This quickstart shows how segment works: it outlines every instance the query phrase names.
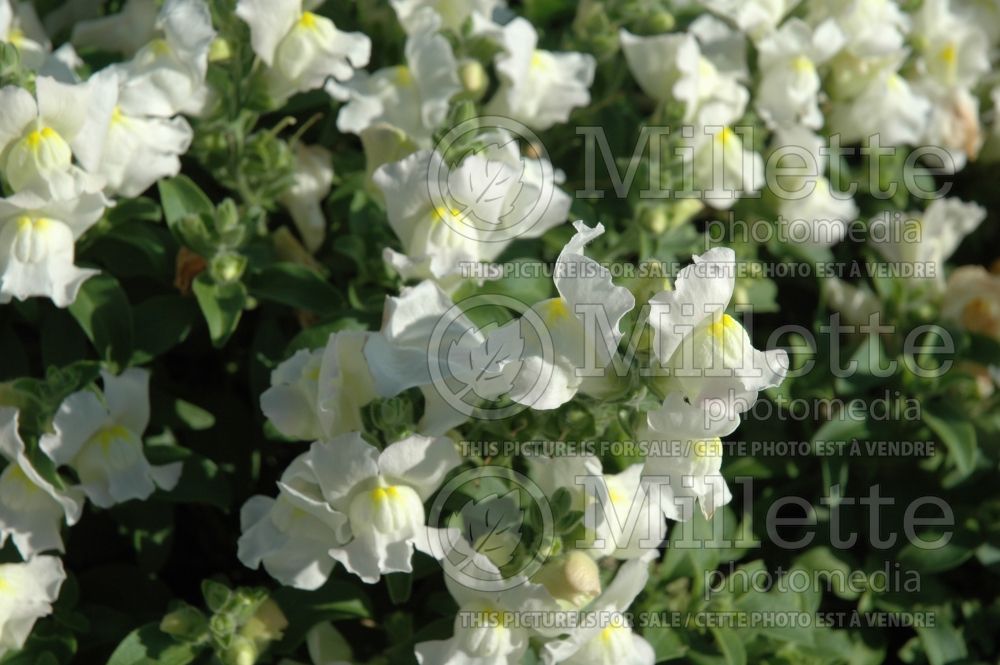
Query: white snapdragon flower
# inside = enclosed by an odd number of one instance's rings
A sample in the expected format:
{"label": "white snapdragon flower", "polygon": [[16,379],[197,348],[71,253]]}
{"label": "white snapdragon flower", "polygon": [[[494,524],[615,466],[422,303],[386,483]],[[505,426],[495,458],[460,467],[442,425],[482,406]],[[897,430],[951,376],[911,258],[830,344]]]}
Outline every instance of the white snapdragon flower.
{"label": "white snapdragon flower", "polygon": [[848,40],[844,47],[854,55],[865,58],[898,52],[903,45],[904,38],[909,26],[908,16],[903,12],[896,0],[825,0],[821,2],[812,2],[808,4],[808,19],[811,24],[818,25],[830,19],[835,21]]}
{"label": "white snapdragon flower", "polygon": [[326,233],[327,223],[321,204],[330,191],[334,177],[331,152],[320,146],[307,146],[300,143],[295,146],[295,159],[292,186],[281,196],[280,201],[288,210],[309,252],[315,252],[322,243]]}
{"label": "white snapdragon flower", "polygon": [[713,12],[730,20],[739,28],[756,41],[771,33],[789,11],[794,7],[799,4],[799,0],[700,0],[702,4]]}
{"label": "white snapdragon flower", "polygon": [[459,34],[465,24],[474,17],[479,20],[489,20],[493,15],[495,9],[506,6],[505,0],[390,0],[400,23],[408,35],[423,30],[426,20],[421,14],[430,9],[440,17],[441,27]]}
{"label": "white snapdragon flower", "polygon": [[130,57],[156,37],[156,23],[160,8],[158,0],[127,0],[119,12],[105,16],[72,22],[71,42],[79,48],[91,48],[122,53]]}
{"label": "white snapdragon flower", "polygon": [[402,131],[411,142],[429,147],[433,132],[446,118],[450,99],[462,89],[458,74],[458,64],[448,40],[438,32],[437,16],[424,13],[425,25],[407,38],[404,50],[405,64],[381,69],[370,75],[362,72],[347,84],[334,89],[328,86],[331,96],[348,100],[338,113],[337,126],[342,132],[359,134],[378,125],[388,125]]}
{"label": "white snapdragon flower", "polygon": [[74,393],[64,400],[53,419],[53,433],[43,435],[38,445],[58,466],[66,465],[72,468],[80,480],[80,488],[95,505],[104,508],[129,500],[148,498],[157,487],[168,490],[177,485],[182,469],[182,462],[158,466],[151,465],[144,454],[142,436],[149,422],[149,371],[142,369],[132,368],[117,376],[102,371],[103,399],[94,391],[85,390]]}
{"label": "white snapdragon flower", "polygon": [[[340,31],[331,19],[304,9],[304,0],[239,0],[236,11],[238,16],[250,26],[252,47],[259,58],[268,66],[267,79],[272,97],[277,104],[296,93],[321,88],[330,78],[334,90],[354,75],[356,70],[368,64],[371,51],[371,40],[362,33]],[[338,93],[335,97],[342,99],[344,94]]]}
{"label": "white snapdragon flower", "polygon": [[712,125],[704,128],[690,140],[693,184],[700,192],[705,203],[717,209],[723,210],[731,208],[741,195],[759,191],[765,183],[764,163],[760,154],[746,148],[740,135],[727,125]]}
{"label": "white snapdragon flower", "polygon": [[145,44],[125,66],[128,72],[120,93],[119,102],[123,107],[141,109],[147,115],[165,118],[180,113],[197,116],[205,110],[210,98],[210,89],[206,82],[209,51],[216,36],[211,20],[210,10],[205,0],[165,0],[154,24],[155,38]]}
{"label": "white snapdragon flower", "polygon": [[649,576],[649,564],[656,552],[652,552],[622,564],[610,585],[583,613],[593,618],[582,618],[566,637],[546,643],[541,650],[541,660],[544,665],[653,665],[656,661],[654,650],[648,642],[632,630],[626,613],[629,607],[645,587]]}
{"label": "white snapdragon flower", "polygon": [[931,102],[899,74],[891,70],[882,70],[877,78],[872,79],[853,99],[836,103],[827,118],[830,132],[840,134],[845,143],[860,142],[878,134],[881,146],[896,146],[917,144],[925,132],[931,110]]}
{"label": "white snapdragon flower", "polygon": [[976,159],[985,140],[980,125],[979,98],[966,89],[957,86],[946,90],[934,89],[928,91],[932,104],[931,111],[922,144],[942,148],[948,153],[948,157],[942,160],[941,168],[943,172],[954,173],[964,167],[968,161]]}
{"label": "white snapdragon flower", "polygon": [[52,556],[37,556],[23,563],[9,563],[0,565],[0,658],[23,647],[37,619],[50,615],[66,575],[61,560]]}
{"label": "white snapdragon flower", "polygon": [[944,262],[958,247],[964,237],[973,232],[986,217],[986,210],[975,203],[966,203],[954,198],[941,198],[933,201],[923,212],[912,212],[901,215],[894,215],[888,211],[871,221],[869,228],[870,241],[886,260],[894,263],[915,265],[926,279],[918,278],[905,281],[911,286],[924,286],[929,282],[936,291],[944,287]]}
{"label": "white snapdragon flower", "polygon": [[[544,622],[518,621],[518,614],[524,612],[536,614],[559,611],[559,607],[544,586],[527,580],[512,579],[504,580],[494,565],[482,554],[473,553],[469,566],[474,566],[478,575],[490,576],[493,580],[506,582],[502,590],[494,590],[488,583],[482,586],[465,584],[448,573],[446,564],[445,584],[459,607],[454,624],[453,636],[449,639],[421,642],[414,647],[419,665],[519,665],[529,648],[529,639],[539,636],[550,637],[561,629],[547,627]],[[463,560],[469,555],[463,552]],[[533,623],[538,630],[531,629]]]}
{"label": "white snapdragon flower", "polygon": [[584,255],[585,246],[605,232],[602,223],[591,229],[580,221],[574,223],[576,233],[561,251],[554,268],[554,282],[559,296],[536,303],[527,314],[492,332],[490,337],[499,340],[514,332],[523,342],[522,352],[517,360],[502,368],[513,384],[508,394],[512,400],[538,410],[554,409],[570,400],[580,390],[597,389],[606,375],[623,333],[620,328],[621,321],[635,306],[635,298],[627,288],[614,285],[610,270]]}
{"label": "white snapdragon flower", "polygon": [[90,82],[112,106],[103,145],[98,153],[81,160],[86,169],[105,178],[105,191],[131,198],[140,195],[160,179],[176,175],[181,169],[180,156],[187,151],[193,138],[193,130],[183,117],[158,117],[159,104],[147,107],[146,100],[133,94],[121,94],[128,87],[128,68],[113,66],[99,72],[92,77]]}
{"label": "white snapdragon flower", "polygon": [[0,546],[10,537],[22,556],[27,559],[47,550],[63,551],[63,543],[60,531],[62,523],[75,524],[81,516],[84,500],[82,492],[76,488],[57,489],[39,473],[28,456],[25,445],[18,432],[18,413],[16,409],[3,406],[0,410],[0,456],[8,462],[0,475]]}
{"label": "white snapdragon flower", "polygon": [[411,557],[414,548],[433,555],[447,539],[437,528],[427,526],[424,504],[441,484],[448,472],[462,463],[451,439],[426,437],[415,435],[389,445],[381,453],[355,433],[342,436],[327,443],[315,443],[310,452],[315,471],[321,480],[324,498],[336,510],[348,517],[349,542],[330,545],[329,554],[349,571],[368,583],[377,583],[382,574],[411,571]]}
{"label": "white snapdragon flower", "polygon": [[373,180],[384,195],[389,222],[403,246],[403,253],[387,248],[384,252],[385,261],[405,279],[431,278],[449,290],[459,285],[473,264],[492,261],[516,238],[538,237],[554,226],[565,221],[570,202],[569,197],[555,187],[556,174],[548,163],[537,159],[521,158],[515,144],[499,136],[498,141],[464,158],[458,166],[449,169],[439,153],[426,150],[416,152],[400,161],[382,166],[374,173]]}
{"label": "white snapdragon flower", "polygon": [[870,325],[872,316],[884,310],[882,303],[865,283],[857,286],[835,277],[822,280],[821,288],[830,309],[834,310],[840,313],[848,324],[857,326]]}
{"label": "white snapdragon flower", "polygon": [[671,291],[662,291],[650,299],[649,321],[653,331],[655,356],[667,372],[668,382],[675,387],[693,404],[735,414],[749,409],[757,398],[758,391],[780,385],[789,365],[785,350],[758,351],[754,348],[747,332],[739,322],[724,312],[732,299],[735,282],[735,253],[729,248],[714,248],[694,258],[694,263],[681,270]]}
{"label": "white snapdragon flower", "polygon": [[404,288],[398,297],[387,297],[380,333],[369,335],[363,352],[377,393],[382,398],[392,397],[410,388],[418,387],[424,398],[424,412],[416,427],[419,432],[436,437],[465,422],[469,416],[466,409],[458,409],[444,395],[445,390],[457,394],[473,385],[476,397],[489,398],[497,395],[490,387],[471,384],[466,374],[486,373],[497,368],[476,366],[475,351],[484,347],[486,336],[434,282],[427,280],[413,287]]}
{"label": "white snapdragon flower", "polygon": [[483,346],[484,336],[464,315],[454,315],[443,330],[438,356],[430,346],[434,330],[443,319],[457,311],[449,297],[432,282],[426,281],[415,287],[405,288],[399,296],[387,298],[382,331],[376,332],[341,331],[331,334],[324,349],[298,351],[272,371],[271,387],[261,395],[261,410],[280,433],[294,440],[328,440],[346,433],[363,429],[362,408],[377,398],[391,398],[410,388],[418,388],[423,396],[424,410],[416,426],[416,432],[437,437],[465,422],[467,415],[456,409],[443,397],[431,372],[432,363],[438,363],[441,379],[453,381],[449,363],[469,366],[473,349]]}
{"label": "white snapdragon flower", "polygon": [[291,439],[312,441],[324,438],[324,429],[319,419],[318,408],[319,381],[324,349],[300,349],[289,358],[278,365],[270,374],[271,387],[261,394],[260,403],[264,415],[281,434]]}
{"label": "white snapdragon flower", "polygon": [[279,493],[276,499],[259,495],[251,497],[242,507],[240,515],[242,534],[238,542],[238,557],[243,564],[254,569],[262,565],[269,574],[282,584],[302,589],[317,589],[326,582],[336,563],[330,553],[330,547],[349,541],[348,515],[333,509],[324,496],[324,479],[319,475],[311,449],[291,462],[278,483]]}
{"label": "white snapdragon flower", "polygon": [[661,407],[648,413],[646,423],[639,436],[640,440],[649,441],[651,445],[642,469],[643,480],[656,484],[659,508],[668,519],[684,521],[691,519],[696,500],[704,516],[709,519],[716,510],[730,501],[732,496],[720,471],[723,448],[720,438],[733,432],[739,424],[739,417],[707,410],[686,401],[678,391],[667,395]]}
{"label": "white snapdragon flower", "polygon": [[503,27],[500,41],[503,51],[496,58],[496,68],[500,81],[500,87],[485,108],[488,113],[513,118],[534,129],[543,130],[567,121],[572,110],[590,104],[589,89],[594,80],[596,61],[591,55],[573,52],[552,52],[537,49],[538,36],[532,24],[523,18],[517,18]]}
{"label": "white snapdragon flower", "polygon": [[13,0],[0,0],[0,42],[6,42],[16,47],[20,56],[22,65],[28,69],[36,71],[42,67],[49,56],[51,44],[32,3]]}
{"label": "white snapdragon flower", "polygon": [[14,192],[30,189],[42,193],[45,197],[65,200],[100,188],[100,183],[84,177],[73,163],[74,155],[83,164],[99,157],[113,102],[96,83],[66,84],[45,75],[36,79],[36,97],[20,87],[8,86],[0,89],[0,105],[5,111],[0,117],[0,154],[4,155],[0,168]]}
{"label": "white snapdragon flower", "polygon": [[828,247],[842,240],[850,223],[857,219],[858,209],[851,196],[833,191],[831,182],[824,176],[827,160],[821,151],[822,139],[803,127],[796,127],[776,131],[774,151],[771,156],[775,164],[786,164],[793,158],[802,162],[802,174],[783,175],[775,178],[774,186],[769,189],[777,199],[777,210],[779,219],[790,242],[813,247]]}
{"label": "white snapdragon flower", "polygon": [[953,6],[956,13],[969,23],[978,26],[984,33],[994,47],[1000,44],[1000,5],[982,0],[953,0]]}
{"label": "white snapdragon flower", "polygon": [[975,85],[981,76],[990,71],[990,45],[985,33],[977,25],[952,11],[949,0],[925,0],[914,15],[910,41],[915,45],[918,55],[916,68],[926,79],[945,89],[955,86],[966,88]]}
{"label": "white snapdragon flower", "polygon": [[814,129],[820,128],[824,122],[819,107],[821,80],[817,68],[833,56],[845,42],[845,37],[833,21],[824,22],[814,29],[802,20],[790,18],[781,28],[758,44],[759,65],[762,76],[757,88],[756,105],[765,121],[772,126],[802,125]]}
{"label": "white snapdragon flower", "polygon": [[363,429],[361,408],[376,397],[372,378],[364,356],[364,347],[372,332],[342,331],[331,334],[324,349],[300,350],[277,366],[271,375],[271,387],[261,395],[261,408],[265,415],[282,435],[297,440],[326,440],[345,433]]}
{"label": "white snapdragon flower", "polygon": [[942,302],[941,315],[947,320],[957,323],[965,329],[1000,341],[1000,275],[988,271],[981,266],[967,265],[958,268],[952,272],[948,279]]}
{"label": "white snapdragon flower", "polygon": [[738,82],[741,63],[730,63],[723,69],[703,53],[698,39],[692,33],[675,33],[643,37],[634,35],[623,29],[620,33],[620,42],[630,70],[646,94],[660,102],[677,102],[684,105],[683,122],[693,123],[698,127],[711,124],[731,124],[744,114],[750,93]]}
{"label": "white snapdragon flower", "polygon": [[14,298],[24,300],[30,297],[49,297],[57,307],[66,307],[74,302],[82,283],[99,271],[78,268],[74,265],[75,241],[102,216],[107,201],[101,193],[90,193],[68,200],[50,200],[32,191],[22,191],[0,201],[0,305]]}
{"label": "white snapdragon flower", "polygon": [[583,512],[584,543],[575,543],[577,548],[595,558],[610,556],[620,559],[633,559],[644,556],[658,547],[666,536],[666,526],[660,506],[656,504],[642,480],[643,464],[634,464],[617,474],[604,474],[600,459],[592,454],[557,457],[540,457],[529,460],[532,479],[547,496],[552,496],[560,487],[568,490],[572,499],[570,508]]}

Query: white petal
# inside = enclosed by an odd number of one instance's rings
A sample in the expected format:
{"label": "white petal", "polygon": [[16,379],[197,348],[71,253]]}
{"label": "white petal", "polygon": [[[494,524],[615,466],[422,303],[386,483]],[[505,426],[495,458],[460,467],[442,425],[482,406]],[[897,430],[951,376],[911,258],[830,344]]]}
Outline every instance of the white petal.
{"label": "white petal", "polygon": [[433,438],[415,435],[389,445],[381,454],[378,462],[380,473],[388,479],[392,479],[413,487],[424,501],[428,500],[441,484],[448,472],[461,464],[461,459],[456,450],[454,442],[447,437]]}
{"label": "white petal", "polygon": [[150,417],[149,388],[150,371],[140,368],[129,368],[116,377],[105,370],[101,373],[104,395],[111,417],[115,422],[140,435],[145,432]]}
{"label": "white petal", "polygon": [[360,482],[379,475],[378,450],[363,440],[359,433],[350,433],[334,438],[327,442],[316,442],[311,446],[308,455],[325,498],[334,509],[346,513],[351,492]]}
{"label": "white petal", "polygon": [[53,419],[53,433],[41,435],[39,446],[58,466],[67,465],[79,452],[83,446],[93,435],[110,422],[110,413],[94,392],[85,390],[70,395],[62,402]]}
{"label": "white petal", "polygon": [[0,91],[0,108],[4,108],[4,113],[0,114],[0,153],[2,153],[10,143],[21,136],[26,128],[38,115],[38,111],[34,97],[25,89],[14,86],[5,86]]}
{"label": "white petal", "polygon": [[694,264],[683,269],[677,277],[673,291],[663,291],[651,298],[649,320],[654,332],[654,352],[663,363],[669,360],[685,336],[691,332],[696,325],[708,317],[725,311],[731,299],[735,284],[735,252],[728,248],[714,248],[694,258]]}

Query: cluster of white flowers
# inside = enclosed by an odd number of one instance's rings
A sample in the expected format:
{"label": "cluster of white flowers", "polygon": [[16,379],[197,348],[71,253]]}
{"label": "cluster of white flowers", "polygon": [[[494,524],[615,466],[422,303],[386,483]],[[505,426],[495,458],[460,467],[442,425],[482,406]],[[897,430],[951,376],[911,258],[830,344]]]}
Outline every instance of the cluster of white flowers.
{"label": "cluster of white flowers", "polygon": [[62,308],[72,304],[83,282],[97,272],[74,266],[74,242],[99,220],[114,196],[137,196],[159,179],[180,171],[180,158],[192,141],[192,129],[182,114],[198,115],[209,101],[209,89],[205,81],[210,47],[215,36],[207,4],[202,0],[169,0],[158,10],[148,2],[129,1],[130,12],[76,25],[76,44],[122,49],[131,59],[105,68],[82,82],[74,69],[79,63],[70,43],[49,54],[50,43],[30,4],[4,1],[0,5],[0,29],[22,55],[24,65],[38,72],[33,91],[12,85],[0,90],[0,105],[5,110],[0,119],[0,171],[12,194],[0,200],[0,302],[43,295]]}
{"label": "cluster of white flowers", "polygon": [[[793,175],[794,183],[783,183],[777,211],[795,241],[826,247],[839,241],[859,213],[850,192],[837,192],[827,176],[827,137],[836,136],[842,146],[861,144],[885,148],[935,147],[927,167],[949,173],[976,159],[987,135],[980,122],[979,98],[995,93],[989,56],[997,49],[996,9],[992,4],[959,0],[928,0],[909,14],[894,0],[790,2],[701,0],[706,11],[681,32],[643,37],[621,30],[621,47],[635,79],[645,92],[660,103],[680,106],[683,122],[689,124],[694,186],[705,191],[702,199],[719,210],[734,205],[733,192],[754,193],[791,164],[774,158],[780,148],[802,156],[793,166],[808,175]],[[745,120],[748,109],[753,109],[771,133],[767,169],[761,155],[745,150],[743,133],[730,127]],[[755,72],[746,66],[749,44],[757,51]],[[967,220],[983,216],[969,207]]]}
{"label": "cluster of white flowers", "polygon": [[[153,467],[144,454],[142,438],[149,421],[149,372],[132,368],[118,376],[102,373],[103,391],[82,390],[64,399],[52,421],[51,433],[41,435],[39,456],[30,454],[19,431],[19,409],[0,406],[0,454],[7,463],[0,476],[0,544],[11,539],[26,563],[0,566],[0,653],[7,648],[20,648],[35,619],[48,613],[65,576],[58,558],[40,553],[65,550],[61,533],[62,524],[73,525],[80,519],[86,499],[102,509],[133,499],[146,500],[158,487],[169,490],[177,484],[182,470],[180,462]],[[62,467],[72,470],[78,482],[69,486],[57,471]],[[37,577],[35,584],[24,584],[19,566],[30,572],[27,579]]]}
{"label": "cluster of white flowers", "polygon": [[[756,350],[745,327],[728,313],[737,285],[736,253],[728,248],[707,249],[673,279],[641,293],[587,253],[606,228],[576,221],[552,268],[553,297],[526,304],[505,321],[483,326],[455,300],[478,287],[515,240],[539,237],[571,220],[571,198],[541,145],[522,146],[513,130],[493,126],[458,158],[435,141],[458,100],[470,101],[530,132],[552,129],[589,105],[598,62],[589,53],[542,50],[536,28],[497,0],[391,0],[405,39],[401,63],[368,72],[373,44],[366,34],[342,30],[310,0],[237,0],[234,13],[246,26],[258,73],[275,108],[299,93],[322,90],[337,104],[336,129],[358,137],[366,155],[368,193],[382,206],[398,248],[383,247],[382,261],[407,287],[386,298],[380,330],[333,332],[322,348],[300,350],[276,367],[259,404],[270,425],[286,438],[311,444],[282,474],[275,497],[253,496],[241,509],[240,561],[296,588],[315,589],[327,582],[337,564],[366,583],[411,570],[414,550],[446,563],[453,552],[472,552],[476,567],[500,581],[504,564],[484,556],[458,530],[431,521],[425,505],[463,462],[453,432],[490,405],[550,412],[581,396],[600,400],[622,389],[620,345],[629,328],[651,330],[647,342],[658,407],[643,414],[633,438],[664,445],[619,473],[606,472],[598,455],[537,457],[527,473],[547,497],[569,493],[573,509],[586,513],[581,539],[501,590],[471,588],[446,575],[447,587],[461,609],[452,639],[416,644],[422,664],[519,663],[532,642],[546,663],[653,665],[653,649],[630,628],[623,614],[640,594],[669,521],[709,517],[733,498],[721,475],[722,443],[763,391],[781,385],[790,365],[784,350]],[[682,123],[683,168],[706,205],[721,212],[765,188],[775,152],[791,147],[816,169],[786,178],[782,189],[809,193],[780,199],[775,207],[792,236],[802,229],[810,245],[839,243],[860,209],[851,196],[838,191],[826,139],[891,147],[942,146],[948,171],[976,159],[987,138],[980,121],[979,99],[1000,100],[1000,85],[989,91],[991,58],[1000,44],[1000,9],[974,0],[924,0],[909,14],[895,0],[694,0],[704,11],[682,30],[649,36],[617,29],[617,41],[634,80],[657,107],[652,119]],[[41,297],[67,308],[96,270],[75,265],[75,243],[119,199],[139,196],[161,179],[178,174],[200,119],[222,103],[208,80],[209,60],[221,50],[207,0],[128,0],[118,14],[74,22],[71,42],[56,50],[30,4],[0,0],[0,39],[17,47],[31,84],[0,88],[0,301]],[[182,465],[153,466],[144,453],[142,437],[149,420],[149,372],[133,368],[65,398],[34,452],[25,449],[16,408],[0,407],[0,545],[10,538],[26,562],[0,566],[0,654],[22,645],[35,619],[49,612],[64,576],[59,559],[41,553],[63,549],[61,527],[79,520],[86,500],[103,509],[177,485]],[[1000,337],[1000,288],[989,274],[965,269],[944,280],[943,262],[986,216],[982,207],[942,198],[901,218],[888,212],[869,223],[873,243],[886,260],[934,266],[917,286],[932,294],[952,291],[944,317]],[[310,253],[322,246],[328,224],[322,206],[335,179],[329,150],[295,143],[292,185],[280,196]],[[367,407],[418,389],[423,410],[405,436],[380,449],[365,438]],[[838,280],[824,282],[830,304],[861,320],[881,307],[874,294]],[[519,625],[522,611],[594,613],[612,620],[572,630]],[[118,51],[127,59],[83,77],[74,47]],[[740,132],[748,117],[762,120],[766,142]],[[467,47],[486,44],[495,81]],[[602,587],[597,564],[612,559],[618,573]],[[907,224],[920,228],[918,241],[905,237]],[[619,519],[640,527],[622,535]],[[72,469],[73,485],[57,472]]]}
{"label": "cluster of white flowers", "polygon": [[[452,296],[478,278],[466,268],[493,262],[516,237],[535,237],[568,220],[570,198],[556,186],[561,176],[542,155],[522,156],[516,139],[501,129],[481,139],[484,147],[452,163],[428,145],[455,95],[463,90],[461,67],[440,29],[471,19],[473,35],[496,40],[499,87],[485,109],[540,130],[566,120],[573,108],[588,104],[595,63],[589,55],[538,51],[535,30],[522,18],[494,24],[495,6],[471,8],[459,18],[434,9],[434,3],[393,3],[407,32],[404,64],[348,79],[328,79],[326,90],[344,100],[337,126],[362,136],[372,177],[402,251],[386,247],[384,261],[403,278],[419,282],[387,298],[381,331],[333,333],[324,348],[299,351],[275,368],[260,404],[271,424],[286,438],[314,442],[282,475],[277,498],[253,497],[243,508],[239,556],[248,567],[262,566],[280,582],[309,590],[325,583],[337,563],[369,584],[390,573],[409,571],[414,548],[446,562],[449,551],[477,546],[437,524],[427,524],[424,503],[462,461],[449,434],[473,414],[449,391],[457,385],[488,401],[499,399],[540,411],[556,409],[581,393],[599,396],[614,388],[613,368],[623,332],[621,322],[636,306],[636,297],[585,251],[606,229],[577,222],[552,271],[556,296],[530,305],[505,325],[480,328],[454,305]],[[543,458],[532,466],[532,478],[549,497],[561,488],[571,492],[579,509],[605,498],[614,512],[653,526],[654,534],[638,528],[622,542],[605,510],[588,529],[589,545],[553,558],[532,578],[516,579],[507,591],[473,589],[447,576],[448,588],[462,608],[451,640],[416,645],[421,663],[519,662],[532,638],[547,641],[541,655],[547,663],[653,663],[652,648],[622,620],[589,630],[547,632],[514,625],[515,614],[524,609],[587,611],[620,616],[644,587],[649,562],[666,534],[666,519],[690,519],[696,502],[707,516],[732,498],[720,474],[721,437],[733,431],[759,391],[779,384],[788,365],[783,351],[757,352],[744,328],[725,312],[735,288],[735,255],[719,248],[695,259],[670,288],[653,296],[648,316],[665,399],[636,435],[678,443],[691,453],[686,458],[654,456],[618,474],[605,474],[597,457]],[[694,52],[695,70],[650,72],[647,89],[654,96],[683,90],[690,120],[733,122],[742,115],[748,98],[735,73],[717,68],[700,56],[696,39],[683,35],[670,49]],[[365,406],[419,387],[424,399],[416,434],[387,446],[383,452],[363,440]],[[595,561],[608,556],[628,561],[603,593]],[[503,230],[529,215],[524,206],[548,189],[552,195],[529,229]],[[669,67],[675,58],[641,56],[642,40],[623,34],[628,57]],[[580,491],[578,476],[596,477],[604,493],[595,498]],[[738,137],[726,128],[719,143],[743,153]],[[655,504],[648,499],[650,481],[669,486]],[[712,74],[710,89],[689,77]],[[501,578],[497,562],[478,562]]]}

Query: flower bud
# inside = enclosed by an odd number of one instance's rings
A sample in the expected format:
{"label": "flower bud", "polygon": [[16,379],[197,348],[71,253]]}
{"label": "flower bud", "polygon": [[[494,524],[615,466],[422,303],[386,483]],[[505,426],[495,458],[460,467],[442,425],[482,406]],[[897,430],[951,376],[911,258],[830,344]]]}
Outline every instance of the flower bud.
{"label": "flower bud", "polygon": [[479,61],[471,59],[466,59],[459,65],[459,76],[463,89],[462,96],[477,102],[484,95],[489,85],[489,77],[485,69]]}
{"label": "flower bud", "polygon": [[201,635],[207,627],[207,620],[201,611],[189,605],[185,605],[165,615],[160,624],[161,631],[175,637],[183,639],[194,639]]}
{"label": "flower bud", "polygon": [[258,643],[280,640],[283,636],[283,632],[288,625],[288,620],[276,602],[268,597],[258,608],[255,613],[247,622],[241,631],[243,636],[253,640]]}
{"label": "flower bud", "polygon": [[601,594],[601,584],[598,567],[591,557],[579,550],[575,550],[553,561],[546,563],[538,574],[537,581],[543,585],[555,599],[565,602],[577,608],[582,607]]}
{"label": "flower bud", "polygon": [[212,259],[211,270],[212,277],[219,283],[230,283],[238,281],[242,276],[246,268],[248,261],[246,257],[240,254],[232,253],[224,253],[218,255]]}
{"label": "flower bud", "polygon": [[236,637],[226,651],[221,659],[225,665],[254,665],[258,656],[258,650],[253,641],[242,637]]}

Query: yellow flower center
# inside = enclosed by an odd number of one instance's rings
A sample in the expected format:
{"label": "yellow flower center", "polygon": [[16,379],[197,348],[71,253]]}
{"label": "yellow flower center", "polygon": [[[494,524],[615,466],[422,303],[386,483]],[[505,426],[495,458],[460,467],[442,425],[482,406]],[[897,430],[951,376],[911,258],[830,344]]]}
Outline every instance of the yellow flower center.
{"label": "yellow flower center", "polygon": [[444,221],[447,219],[455,219],[461,217],[462,211],[456,208],[447,208],[443,206],[437,206],[433,211],[431,216],[433,225]]}
{"label": "yellow flower center", "polygon": [[307,12],[303,12],[298,22],[299,26],[306,29],[316,29],[317,17],[313,12],[305,11]]}
{"label": "yellow flower center", "polygon": [[724,343],[726,334],[739,334],[741,326],[734,318],[727,314],[723,314],[721,317],[717,317],[711,324],[709,328],[709,333],[713,339],[720,343]]}
{"label": "yellow flower center", "polygon": [[395,68],[393,75],[394,80],[397,85],[401,87],[407,87],[413,84],[413,78],[411,70],[406,65],[400,65]]}
{"label": "yellow flower center", "polygon": [[795,71],[804,74],[813,72],[815,69],[813,62],[805,55],[800,55],[794,59],[793,64]]}
{"label": "yellow flower center", "polygon": [[546,323],[551,325],[563,320],[570,318],[572,314],[568,304],[561,296],[547,301],[544,306],[544,313],[543,317]]}
{"label": "yellow flower center", "polygon": [[954,43],[948,43],[939,53],[939,58],[945,63],[950,65],[955,63],[957,59],[957,50]]}
{"label": "yellow flower center", "polygon": [[531,68],[537,70],[542,70],[548,68],[550,61],[548,54],[539,50],[535,50],[531,56],[530,65]]}
{"label": "yellow flower center", "polygon": [[172,52],[169,43],[163,38],[153,39],[149,44],[149,48],[154,55],[159,56],[167,56]]}

